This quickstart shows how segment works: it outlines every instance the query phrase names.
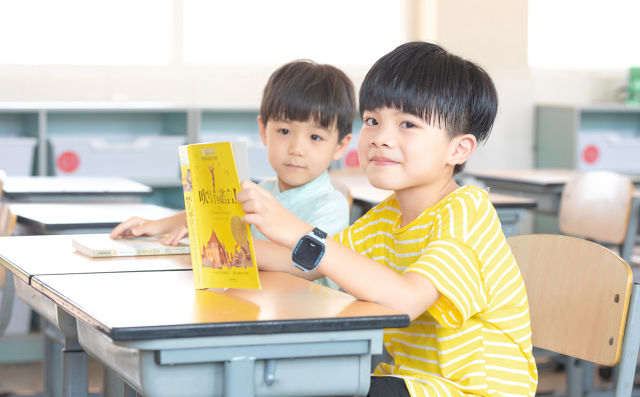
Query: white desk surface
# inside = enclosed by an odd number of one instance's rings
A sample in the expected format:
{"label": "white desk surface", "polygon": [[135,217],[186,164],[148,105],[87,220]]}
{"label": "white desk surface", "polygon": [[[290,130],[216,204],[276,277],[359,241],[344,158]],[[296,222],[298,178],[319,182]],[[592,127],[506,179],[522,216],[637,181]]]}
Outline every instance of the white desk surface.
{"label": "white desk surface", "polygon": [[94,202],[90,203],[10,203],[10,211],[17,215],[19,224],[44,232],[48,231],[85,228],[112,228],[133,216],[137,216],[147,219],[160,219],[175,214],[177,210],[152,204],[142,203],[105,202],[101,203]]}
{"label": "white desk surface", "polygon": [[0,264],[8,268],[18,278],[29,284],[32,276],[51,274],[66,274],[112,272],[130,272],[176,270],[191,270],[190,254],[178,255],[127,257],[111,258],[92,258],[75,251],[71,241],[74,235],[39,235],[37,236],[20,236],[0,237]]}
{"label": "white desk surface", "polygon": [[285,273],[277,272],[260,272],[262,290],[216,289],[195,290],[192,272],[130,272],[126,273],[107,273],[52,275],[35,276],[32,286],[76,317],[101,331],[114,340],[132,340],[215,335],[229,335],[346,330],[369,328],[402,327],[409,324],[408,316],[374,303],[360,301],[346,294]]}

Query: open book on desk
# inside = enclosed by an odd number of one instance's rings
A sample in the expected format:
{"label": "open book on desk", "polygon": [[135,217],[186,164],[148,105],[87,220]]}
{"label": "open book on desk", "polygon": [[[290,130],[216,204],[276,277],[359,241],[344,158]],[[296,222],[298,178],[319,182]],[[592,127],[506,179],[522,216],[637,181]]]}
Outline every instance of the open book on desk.
{"label": "open book on desk", "polygon": [[129,238],[111,239],[108,234],[85,234],[76,236],[72,240],[72,246],[78,251],[90,257],[140,256],[151,255],[188,254],[190,251],[188,238],[181,240],[179,244],[175,246],[162,244],[157,237],[141,237]]}

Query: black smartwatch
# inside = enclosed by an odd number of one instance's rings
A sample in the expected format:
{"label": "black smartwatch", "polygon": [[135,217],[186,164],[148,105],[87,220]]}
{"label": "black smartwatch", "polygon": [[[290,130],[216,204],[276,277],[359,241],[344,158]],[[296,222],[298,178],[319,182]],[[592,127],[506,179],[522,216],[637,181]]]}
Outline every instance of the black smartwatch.
{"label": "black smartwatch", "polygon": [[311,232],[303,236],[299,241],[292,253],[293,264],[298,268],[306,272],[314,270],[318,265],[325,252],[325,244],[327,233],[315,227]]}

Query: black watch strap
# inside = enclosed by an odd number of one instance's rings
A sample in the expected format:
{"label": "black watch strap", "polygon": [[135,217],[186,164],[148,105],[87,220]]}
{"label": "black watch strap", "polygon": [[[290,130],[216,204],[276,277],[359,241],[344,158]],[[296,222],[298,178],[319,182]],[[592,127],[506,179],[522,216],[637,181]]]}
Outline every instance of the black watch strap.
{"label": "black watch strap", "polygon": [[326,239],[327,235],[327,233],[323,231],[316,227],[314,227],[312,231],[313,234],[322,239]]}

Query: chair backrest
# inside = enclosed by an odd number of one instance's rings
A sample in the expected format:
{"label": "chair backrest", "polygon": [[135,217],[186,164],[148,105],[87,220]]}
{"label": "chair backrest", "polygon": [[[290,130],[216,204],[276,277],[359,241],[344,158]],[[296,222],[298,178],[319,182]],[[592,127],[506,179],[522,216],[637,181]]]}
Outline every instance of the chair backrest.
{"label": "chair backrest", "polygon": [[13,234],[15,227],[17,216],[11,213],[10,208],[8,204],[0,204],[0,236],[9,236]]}
{"label": "chair backrest", "polygon": [[627,177],[610,171],[592,171],[579,174],[564,186],[558,213],[558,227],[561,233],[580,237],[606,244],[622,244],[626,237],[632,204],[634,189],[633,182]]}
{"label": "chair backrest", "polygon": [[[625,261],[601,245],[576,237],[557,235],[534,234],[508,237],[508,242],[517,261],[525,283],[529,302],[533,342],[534,346],[604,365],[611,366],[617,363],[620,357],[633,281],[631,269]],[[639,354],[636,347],[635,358]]]}

